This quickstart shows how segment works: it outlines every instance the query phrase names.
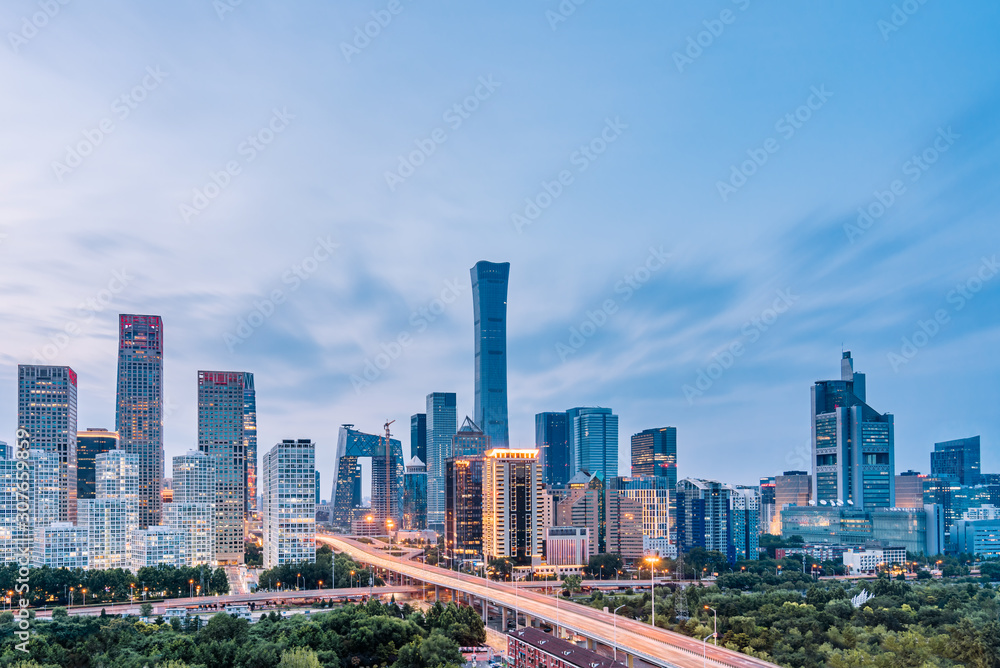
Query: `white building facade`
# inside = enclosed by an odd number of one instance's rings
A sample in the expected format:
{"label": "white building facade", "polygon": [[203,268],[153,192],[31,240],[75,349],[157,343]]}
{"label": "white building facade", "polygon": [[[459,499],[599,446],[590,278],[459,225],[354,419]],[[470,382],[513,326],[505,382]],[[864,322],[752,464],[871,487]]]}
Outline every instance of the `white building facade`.
{"label": "white building facade", "polygon": [[316,557],[315,536],[315,447],[310,439],[283,440],[264,455],[261,467],[261,487],[263,494],[263,548],[264,568],[270,568],[282,564],[314,562]]}

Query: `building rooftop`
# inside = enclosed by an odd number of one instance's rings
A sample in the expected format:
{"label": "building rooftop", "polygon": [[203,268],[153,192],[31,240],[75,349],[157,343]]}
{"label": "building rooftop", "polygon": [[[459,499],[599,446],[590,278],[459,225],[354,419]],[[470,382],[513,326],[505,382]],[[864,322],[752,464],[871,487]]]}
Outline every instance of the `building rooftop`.
{"label": "building rooftop", "polygon": [[583,648],[568,641],[560,639],[532,627],[525,627],[509,634],[521,641],[547,653],[557,657],[564,661],[580,668],[615,668],[625,665],[594,651]]}

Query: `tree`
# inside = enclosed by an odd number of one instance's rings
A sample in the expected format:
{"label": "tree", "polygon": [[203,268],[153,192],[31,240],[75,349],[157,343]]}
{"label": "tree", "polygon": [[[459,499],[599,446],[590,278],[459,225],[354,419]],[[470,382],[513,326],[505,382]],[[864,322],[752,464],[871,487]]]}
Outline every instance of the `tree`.
{"label": "tree", "polygon": [[211,577],[210,584],[211,591],[217,594],[229,594],[230,588],[228,578],[224,569],[222,568],[217,568],[213,573]]}
{"label": "tree", "polygon": [[582,586],[582,577],[579,575],[572,574],[566,576],[562,584],[563,590],[571,596],[572,594],[581,590]]}
{"label": "tree", "polygon": [[63,607],[55,607],[52,612],[52,619],[64,618],[68,618],[67,608]]}
{"label": "tree", "polygon": [[262,566],[263,562],[262,548],[255,542],[245,542],[245,564],[249,567],[258,567]]}
{"label": "tree", "polygon": [[499,557],[490,559],[487,565],[488,572],[496,579],[502,580],[512,573],[512,562],[506,558]]}
{"label": "tree", "polygon": [[146,602],[141,604],[140,609],[140,615],[143,617],[148,617],[152,614],[153,610],[153,604]]}
{"label": "tree", "polygon": [[307,648],[295,648],[282,653],[278,668],[323,668],[315,651]]}
{"label": "tree", "polygon": [[623,563],[621,557],[616,554],[606,553],[604,554],[592,555],[584,569],[584,573],[593,579],[615,579],[617,575],[617,571],[622,568]]}

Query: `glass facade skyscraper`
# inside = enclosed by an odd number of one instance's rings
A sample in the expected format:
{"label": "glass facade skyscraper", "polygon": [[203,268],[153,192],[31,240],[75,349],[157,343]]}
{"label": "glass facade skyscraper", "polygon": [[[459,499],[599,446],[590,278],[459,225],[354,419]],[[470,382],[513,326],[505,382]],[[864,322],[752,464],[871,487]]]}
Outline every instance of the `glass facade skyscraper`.
{"label": "glass facade skyscraper", "polygon": [[[401,441],[389,438],[388,451],[384,433],[377,435],[364,433],[353,428],[353,424],[343,424],[339,430],[334,483],[330,501],[333,508],[332,521],[341,531],[350,531],[352,523],[364,515],[370,515],[379,520],[379,531],[386,528],[385,520],[391,518],[398,526],[402,501],[405,464],[403,459]],[[362,506],[362,468],[359,464],[360,458],[371,458],[371,507]]]}
{"label": "glass facade skyscraper", "polygon": [[879,413],[866,404],[866,387],[864,374],[854,372],[850,351],[842,353],[841,380],[817,381],[811,390],[813,478],[813,499],[820,503],[846,504],[864,508],[888,508],[894,506],[894,427],[892,415]]}
{"label": "glass facade skyscraper", "polygon": [[451,456],[452,439],[457,430],[457,421],[456,394],[447,392],[435,392],[427,395],[426,402],[427,456],[427,483],[428,487],[427,516],[428,528],[443,533],[445,520],[445,460]]}
{"label": "glass facade skyscraper", "polygon": [[219,564],[242,564],[244,557],[244,519],[246,507],[246,448],[244,410],[244,383],[248,374],[242,372],[198,371],[198,449],[214,459],[216,464],[215,535],[215,557]]}
{"label": "glass facade skyscraper", "polygon": [[257,505],[258,489],[257,479],[258,461],[256,406],[254,378],[252,373],[244,372],[243,385],[244,398],[243,409],[243,440],[245,456],[245,480],[244,484],[245,494],[245,518],[249,520],[254,515],[259,513]]}
{"label": "glass facade skyscraper", "polygon": [[406,530],[422,530],[427,528],[427,479],[426,464],[414,457],[407,463],[404,478],[404,496],[402,518],[402,528]]}
{"label": "glass facade skyscraper", "polygon": [[56,457],[58,461],[58,522],[77,522],[77,374],[69,366],[18,365],[18,421],[19,429],[27,430],[30,449],[42,450]]}
{"label": "glass facade skyscraper", "polygon": [[947,476],[956,477],[961,485],[975,485],[980,484],[981,463],[980,454],[980,436],[973,436],[934,444],[934,450],[931,454],[931,475],[936,477]]}
{"label": "glass facade skyscraper", "polygon": [[471,270],[475,334],[475,421],[489,438],[493,448],[506,448],[509,442],[508,421],[506,322],[507,310],[507,296],[510,264],[480,261]]}
{"label": "glass facade skyscraper", "polygon": [[566,412],[544,412],[535,415],[535,446],[539,451],[539,457],[544,483],[548,485],[556,485],[567,484],[576,472],[570,470],[571,459],[569,441],[569,432],[568,417]]}
{"label": "glass facade skyscraper", "polygon": [[96,499],[95,459],[98,454],[117,449],[118,445],[118,434],[104,429],[89,429],[77,433],[77,500]]}
{"label": "glass facade skyscraper", "polygon": [[647,429],[631,436],[631,476],[657,476],[666,477],[672,487],[677,485],[677,431],[675,427],[663,427],[661,428]]}
{"label": "glass facade skyscraper", "polygon": [[575,472],[581,470],[597,475],[605,481],[618,476],[618,416],[614,414],[610,408],[592,407],[580,407],[567,410],[570,439],[571,467]]}
{"label": "glass facade skyscraper", "polygon": [[164,468],[163,427],[163,326],[161,316],[121,314],[120,319],[120,334],[117,375],[116,426],[122,449],[137,456],[140,464],[139,519],[140,528],[160,525],[162,504],[161,491]]}
{"label": "glass facade skyscraper", "polygon": [[416,457],[422,462],[426,463],[427,459],[427,415],[424,413],[418,413],[411,416],[411,426],[410,457]]}

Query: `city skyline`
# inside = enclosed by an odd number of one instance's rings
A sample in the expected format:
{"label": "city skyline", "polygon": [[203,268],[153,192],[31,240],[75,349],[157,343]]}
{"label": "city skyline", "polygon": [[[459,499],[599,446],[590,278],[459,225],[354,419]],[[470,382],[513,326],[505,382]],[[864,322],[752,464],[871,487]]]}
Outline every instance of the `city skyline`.
{"label": "city skyline", "polygon": [[[240,6],[221,20],[205,5],[182,1],[165,7],[78,8],[62,13],[15,51],[0,76],[13,104],[0,243],[0,275],[9,289],[0,308],[5,327],[0,363],[0,440],[14,439],[17,363],[69,366],[80,375],[79,426],[115,429],[115,321],[118,313],[156,313],[165,321],[164,444],[167,459],[197,445],[196,388],[190,380],[198,369],[245,369],[256,376],[260,444],[310,437],[325,476],[332,471],[338,425],[347,421],[372,434],[390,418],[400,434],[429,391],[457,392],[457,414],[474,416],[471,266],[481,260],[511,263],[507,317],[507,377],[510,447],[532,447],[534,414],[577,406],[608,406],[619,416],[619,471],[627,472],[627,436],[660,425],[677,426],[681,475],[743,482],[809,466],[809,385],[836,374],[829,361],[848,348],[871,379],[870,404],[895,416],[896,469],[928,471],[927,451],[936,443],[981,434],[984,472],[1000,470],[997,371],[997,207],[996,44],[997,7],[951,12],[927,3],[899,30],[880,30],[892,8],[864,3],[787,9],[733,2],[735,21],[695,58],[684,52],[719,8],[586,6],[553,27],[541,6],[407,7],[371,45],[347,59],[340,46],[371,18],[369,5]],[[36,6],[15,3],[0,17],[13,31]],[[789,36],[779,49],[759,35],[772,28]],[[115,129],[88,148],[103,118]],[[427,139],[440,127],[445,141]]]}

